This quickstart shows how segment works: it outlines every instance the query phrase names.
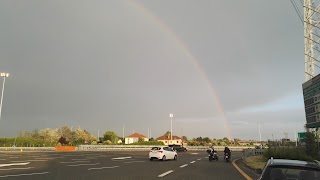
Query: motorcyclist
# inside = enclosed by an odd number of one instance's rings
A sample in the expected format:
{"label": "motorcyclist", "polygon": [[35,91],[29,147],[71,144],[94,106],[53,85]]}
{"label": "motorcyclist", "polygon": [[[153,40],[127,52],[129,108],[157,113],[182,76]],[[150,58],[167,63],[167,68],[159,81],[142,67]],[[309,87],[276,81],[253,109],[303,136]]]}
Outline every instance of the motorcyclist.
{"label": "motorcyclist", "polygon": [[231,157],[231,150],[227,147],[225,147],[224,152],[225,157],[227,155],[228,155],[230,159]]}

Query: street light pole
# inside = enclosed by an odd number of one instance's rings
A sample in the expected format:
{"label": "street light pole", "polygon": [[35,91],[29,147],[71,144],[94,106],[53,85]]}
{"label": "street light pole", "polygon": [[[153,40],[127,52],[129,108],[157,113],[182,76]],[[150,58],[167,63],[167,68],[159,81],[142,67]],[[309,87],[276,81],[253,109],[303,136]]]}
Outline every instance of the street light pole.
{"label": "street light pole", "polygon": [[[173,114],[170,114],[171,122],[171,134],[170,132],[171,137],[171,141],[172,141],[172,122]],[[173,142],[171,142],[171,143],[172,143]]]}
{"label": "street light pole", "polygon": [[0,73],[0,76],[3,77],[3,83],[1,96],[0,105],[0,121],[1,119],[2,108],[3,96],[4,92],[5,80],[6,77],[9,77],[9,73]]}

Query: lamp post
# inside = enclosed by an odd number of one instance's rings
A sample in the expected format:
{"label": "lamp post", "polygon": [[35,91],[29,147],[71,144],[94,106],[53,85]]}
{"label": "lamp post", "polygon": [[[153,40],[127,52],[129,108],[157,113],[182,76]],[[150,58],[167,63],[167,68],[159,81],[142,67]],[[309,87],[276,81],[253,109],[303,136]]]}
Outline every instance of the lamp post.
{"label": "lamp post", "polygon": [[170,132],[171,138],[171,142],[172,140],[172,122],[173,114],[168,115],[170,116],[171,120],[171,134]]}
{"label": "lamp post", "polygon": [[1,119],[2,107],[3,97],[4,91],[5,81],[6,77],[9,77],[9,73],[0,73],[0,76],[3,77],[3,83],[1,96],[0,105],[0,121]]}

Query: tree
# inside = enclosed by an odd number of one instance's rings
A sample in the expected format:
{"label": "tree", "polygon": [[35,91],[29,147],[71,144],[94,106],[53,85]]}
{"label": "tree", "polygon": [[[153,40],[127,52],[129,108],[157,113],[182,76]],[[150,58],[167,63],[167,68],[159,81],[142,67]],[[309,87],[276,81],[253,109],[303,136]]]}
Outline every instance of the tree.
{"label": "tree", "polygon": [[315,137],[315,134],[311,133],[312,132],[308,132],[307,131],[305,140],[306,146],[306,154],[311,157],[314,158],[318,157],[317,156],[317,145]]}
{"label": "tree", "polygon": [[144,139],[143,138],[139,138],[138,141],[139,142],[144,142]]}
{"label": "tree", "polygon": [[186,142],[187,140],[188,142],[188,138],[185,136],[180,137],[182,138],[182,140]]}
{"label": "tree", "polygon": [[163,135],[166,136],[171,136],[171,133],[172,132],[168,131]]}
{"label": "tree", "polygon": [[209,137],[206,137],[201,140],[207,143],[210,143],[211,141]]}
{"label": "tree", "polygon": [[66,139],[65,137],[61,136],[58,142],[62,145],[67,145],[69,143]]}
{"label": "tree", "polygon": [[60,136],[64,136],[67,140],[72,141],[73,141],[74,138],[72,137],[72,133],[71,129],[67,126],[64,126],[59,129]]}
{"label": "tree", "polygon": [[104,141],[105,141],[109,140],[111,143],[116,144],[118,140],[119,137],[118,136],[115,132],[111,131],[107,131],[104,135]]}

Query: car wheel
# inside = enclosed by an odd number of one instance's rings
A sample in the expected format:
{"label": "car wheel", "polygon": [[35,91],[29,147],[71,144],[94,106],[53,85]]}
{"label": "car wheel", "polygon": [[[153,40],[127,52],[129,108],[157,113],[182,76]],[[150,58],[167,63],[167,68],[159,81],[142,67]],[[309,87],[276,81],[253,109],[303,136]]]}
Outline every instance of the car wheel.
{"label": "car wheel", "polygon": [[162,159],[164,161],[166,161],[166,156],[164,155]]}
{"label": "car wheel", "polygon": [[174,158],[174,160],[177,160],[177,155],[175,155]]}
{"label": "car wheel", "polygon": [[150,161],[153,161],[153,158],[150,158]]}

